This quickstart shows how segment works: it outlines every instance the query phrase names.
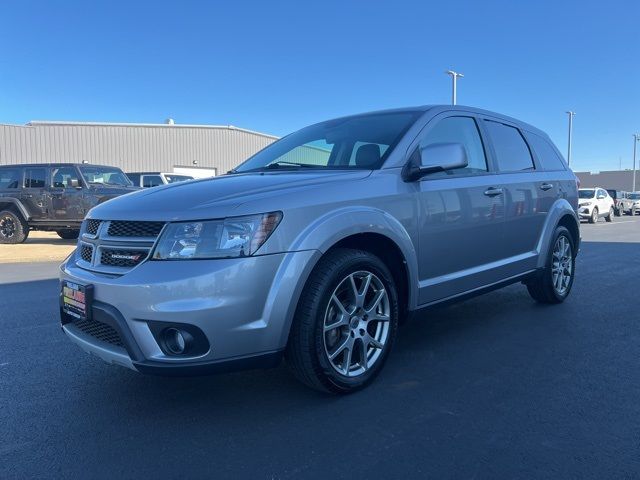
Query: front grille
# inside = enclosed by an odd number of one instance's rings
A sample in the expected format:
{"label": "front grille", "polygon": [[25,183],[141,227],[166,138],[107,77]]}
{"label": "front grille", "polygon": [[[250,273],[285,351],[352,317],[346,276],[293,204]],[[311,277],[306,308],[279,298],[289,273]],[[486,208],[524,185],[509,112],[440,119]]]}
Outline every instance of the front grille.
{"label": "front grille", "polygon": [[86,232],[91,235],[96,235],[98,231],[101,222],[100,220],[96,220],[90,219],[91,220],[87,220],[86,227]]}
{"label": "front grille", "polygon": [[86,262],[91,263],[92,259],[93,247],[89,245],[82,245],[80,251],[80,255],[82,259]]}
{"label": "front grille", "polygon": [[119,267],[131,267],[135,266],[144,260],[148,253],[146,250],[127,250],[107,249],[102,249],[101,256],[100,264],[105,265]]}
{"label": "front grille", "polygon": [[164,222],[138,221],[111,221],[108,230],[108,236],[119,237],[157,237],[164,226]]}
{"label": "front grille", "polygon": [[72,322],[76,327],[85,333],[103,342],[116,346],[124,348],[124,344],[118,332],[113,327],[101,322],[93,320],[79,320]]}

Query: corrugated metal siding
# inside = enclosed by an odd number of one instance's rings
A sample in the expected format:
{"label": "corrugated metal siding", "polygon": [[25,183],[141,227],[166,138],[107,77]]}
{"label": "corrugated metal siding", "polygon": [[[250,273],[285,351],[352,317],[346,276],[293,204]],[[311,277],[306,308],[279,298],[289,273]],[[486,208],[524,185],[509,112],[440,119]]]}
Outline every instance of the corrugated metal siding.
{"label": "corrugated metal siding", "polygon": [[192,166],[195,159],[198,167],[216,168],[220,174],[231,169],[253,154],[274,141],[275,137],[229,127],[146,125],[73,124],[69,125],[51,123],[25,126],[0,125],[0,164],[55,162],[81,162],[85,160],[91,163],[117,166],[126,171],[172,171],[175,165]]}

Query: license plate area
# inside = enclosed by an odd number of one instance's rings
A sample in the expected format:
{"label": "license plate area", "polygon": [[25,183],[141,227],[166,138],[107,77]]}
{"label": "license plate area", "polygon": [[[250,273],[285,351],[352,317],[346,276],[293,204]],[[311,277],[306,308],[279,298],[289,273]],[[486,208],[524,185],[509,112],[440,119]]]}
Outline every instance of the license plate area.
{"label": "license plate area", "polygon": [[62,311],[75,320],[91,320],[91,304],[93,296],[93,285],[83,285],[70,281],[64,280],[61,285],[62,291]]}

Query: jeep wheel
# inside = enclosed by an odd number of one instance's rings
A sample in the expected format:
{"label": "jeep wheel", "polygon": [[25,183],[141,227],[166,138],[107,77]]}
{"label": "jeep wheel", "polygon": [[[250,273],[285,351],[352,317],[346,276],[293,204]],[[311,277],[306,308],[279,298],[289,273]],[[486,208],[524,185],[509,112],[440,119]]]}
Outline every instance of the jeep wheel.
{"label": "jeep wheel", "polygon": [[379,374],[392,347],[396,335],[399,311],[397,294],[392,275],[384,263],[377,257],[365,251],[348,249],[336,249],[322,258],[310,276],[299,302],[287,345],[286,358],[296,377],[304,383],[315,389],[337,393],[349,393],[365,387]]}
{"label": "jeep wheel", "polygon": [[540,303],[555,304],[563,302],[570,293],[573,283],[575,271],[575,251],[574,242],[568,230],[561,226],[556,229],[548,256],[547,263],[540,275],[527,283],[529,293],[533,299]]}
{"label": "jeep wheel", "polygon": [[22,217],[9,210],[0,211],[0,244],[16,244],[24,242],[27,238],[29,233],[29,228],[26,222],[22,218]]}
{"label": "jeep wheel", "polygon": [[596,224],[599,218],[599,216],[597,206],[596,208],[595,206],[589,219],[589,223]]}
{"label": "jeep wheel", "polygon": [[79,235],[79,230],[72,229],[69,229],[65,230],[57,230],[56,232],[57,234],[60,238],[68,240],[77,239]]}
{"label": "jeep wheel", "polygon": [[611,207],[609,212],[607,216],[605,218],[606,222],[611,222],[613,221],[614,213],[614,209],[615,208]]}

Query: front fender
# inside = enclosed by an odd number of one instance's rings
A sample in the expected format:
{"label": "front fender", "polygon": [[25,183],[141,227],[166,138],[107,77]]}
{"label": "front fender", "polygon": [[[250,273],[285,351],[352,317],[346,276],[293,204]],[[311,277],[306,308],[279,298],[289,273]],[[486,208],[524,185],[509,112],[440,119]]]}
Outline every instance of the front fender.
{"label": "front fender", "polygon": [[415,308],[417,300],[418,270],[417,254],[412,240],[404,226],[393,216],[382,210],[364,206],[362,207],[349,207],[329,212],[316,219],[300,232],[291,245],[291,251],[317,250],[324,253],[341,240],[350,236],[365,233],[373,233],[385,236],[396,244],[400,250],[407,264],[409,287],[409,309]]}
{"label": "front fender", "polygon": [[552,206],[548,214],[535,250],[538,254],[538,260],[537,267],[542,268],[546,265],[550,248],[551,241],[556,228],[564,216],[570,216],[575,225],[578,235],[576,243],[576,251],[578,250],[580,242],[580,234],[579,236],[580,226],[579,217],[569,202],[565,199],[558,199]]}

